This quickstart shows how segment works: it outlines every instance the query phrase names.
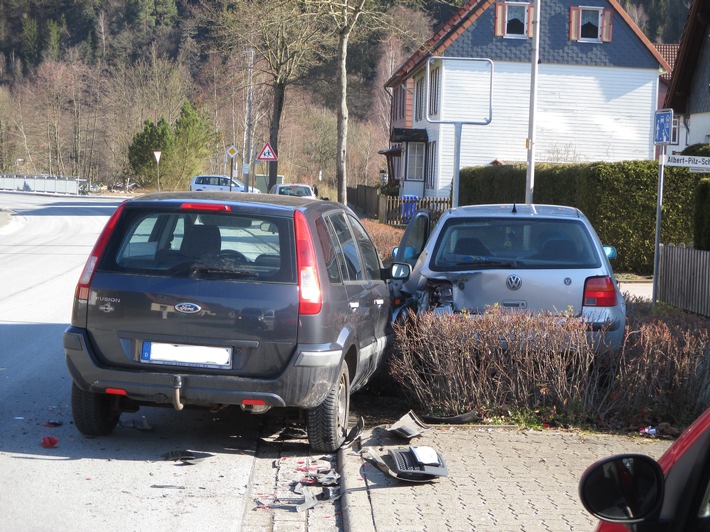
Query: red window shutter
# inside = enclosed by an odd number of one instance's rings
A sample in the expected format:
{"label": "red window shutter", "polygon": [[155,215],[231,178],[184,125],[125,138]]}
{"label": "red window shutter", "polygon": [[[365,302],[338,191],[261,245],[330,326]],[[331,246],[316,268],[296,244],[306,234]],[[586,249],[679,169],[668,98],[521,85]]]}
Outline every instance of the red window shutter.
{"label": "red window shutter", "polygon": [[494,36],[504,36],[506,27],[506,6],[504,2],[497,2],[495,5],[494,30]]}
{"label": "red window shutter", "polygon": [[529,4],[528,7],[528,11],[527,32],[527,36],[532,38],[534,29],[533,25],[534,15],[534,4]]}
{"label": "red window shutter", "polygon": [[612,38],[612,9],[604,9],[602,13],[601,42],[611,42]]}
{"label": "red window shutter", "polygon": [[569,34],[569,40],[574,41],[578,41],[580,37],[580,19],[581,7],[570,7]]}

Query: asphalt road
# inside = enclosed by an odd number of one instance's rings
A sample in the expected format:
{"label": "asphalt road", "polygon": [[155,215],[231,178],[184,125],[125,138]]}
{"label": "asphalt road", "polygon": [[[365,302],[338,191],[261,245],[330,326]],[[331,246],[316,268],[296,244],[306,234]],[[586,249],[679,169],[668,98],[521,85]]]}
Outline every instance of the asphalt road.
{"label": "asphalt road", "polygon": [[[180,530],[239,530],[248,501],[248,489],[254,466],[258,433],[255,419],[230,409],[216,413],[195,410],[178,413],[170,409],[143,409],[137,414],[123,415],[119,426],[109,438],[84,438],[72,425],[70,407],[70,379],[64,361],[62,334],[70,319],[73,291],[87,256],[105,222],[120,200],[84,197],[72,198],[0,192],[0,210],[13,210],[12,220],[0,227],[0,387],[0,527],[4,530],[71,531]],[[187,449],[197,458],[191,465],[172,459]],[[56,439],[54,447],[42,447],[48,437]]]}

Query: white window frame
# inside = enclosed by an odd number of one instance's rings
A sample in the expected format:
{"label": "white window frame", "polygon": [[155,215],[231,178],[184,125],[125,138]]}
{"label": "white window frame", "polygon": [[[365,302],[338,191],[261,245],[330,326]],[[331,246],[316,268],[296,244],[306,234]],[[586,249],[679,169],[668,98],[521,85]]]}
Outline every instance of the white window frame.
{"label": "white window frame", "polygon": [[424,119],[425,105],[425,95],[426,89],[423,75],[415,79],[414,88],[414,106],[415,104],[414,117],[415,121],[421,121]]}
{"label": "white window frame", "polygon": [[679,143],[680,123],[680,119],[677,115],[673,117],[671,132],[671,140],[670,145],[678,145]]}
{"label": "white window frame", "polygon": [[426,163],[427,168],[426,173],[426,188],[430,189],[434,189],[437,181],[437,141],[435,140],[427,143],[427,149],[428,153]]}
{"label": "white window frame", "polygon": [[411,181],[424,181],[425,177],[426,145],[425,143],[411,142],[407,144],[407,175],[406,180]]}
{"label": "white window frame", "polygon": [[441,68],[437,66],[430,70],[429,77],[429,116],[436,116],[439,112],[440,96],[441,74]]}
{"label": "white window frame", "polygon": [[[495,20],[494,36],[513,39],[527,39],[532,37],[532,26],[531,28],[532,19],[533,5],[528,2],[496,2],[495,12],[496,22]],[[508,25],[511,19],[511,7],[520,8],[524,9],[523,16],[523,29],[521,33],[512,33],[508,31]]]}
{"label": "white window frame", "polygon": [[[613,11],[612,9],[595,6],[570,6],[569,35],[570,40],[585,43],[603,43],[612,41],[612,33]],[[596,16],[597,31],[595,37],[582,37],[582,25],[585,14],[591,14],[592,18]]]}

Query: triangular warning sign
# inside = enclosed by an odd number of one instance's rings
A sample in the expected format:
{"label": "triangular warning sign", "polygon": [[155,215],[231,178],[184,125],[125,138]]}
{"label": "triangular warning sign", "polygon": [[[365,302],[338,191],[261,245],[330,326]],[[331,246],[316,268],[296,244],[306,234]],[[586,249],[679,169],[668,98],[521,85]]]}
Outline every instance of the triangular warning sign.
{"label": "triangular warning sign", "polygon": [[256,160],[265,161],[277,161],[277,157],[274,151],[267,141],[264,146]]}

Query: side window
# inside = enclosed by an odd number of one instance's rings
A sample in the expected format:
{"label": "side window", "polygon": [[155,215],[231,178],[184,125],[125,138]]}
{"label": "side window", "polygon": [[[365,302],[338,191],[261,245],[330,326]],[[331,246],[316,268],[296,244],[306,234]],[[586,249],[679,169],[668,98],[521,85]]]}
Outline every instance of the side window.
{"label": "side window", "polygon": [[361,224],[358,219],[352,216],[348,216],[350,220],[356,240],[359,246],[365,268],[365,275],[367,279],[376,280],[381,279],[381,264],[374,245]]}
{"label": "side window", "polygon": [[329,217],[336,235],[340,248],[338,251],[338,255],[344,267],[342,274],[344,279],[353,281],[363,278],[362,273],[362,267],[357,247],[352,234],[343,214],[337,214]]}
{"label": "side window", "polygon": [[414,266],[423,248],[429,235],[429,219],[427,215],[423,214],[415,214],[414,219],[409,223],[397,252],[396,257],[396,262],[406,262]]}
{"label": "side window", "polygon": [[495,8],[494,35],[498,37],[515,38],[523,39],[532,37],[533,4],[520,2],[497,2]]}
{"label": "side window", "polygon": [[612,13],[611,9],[594,8],[571,6],[570,10],[569,39],[573,41],[584,42],[610,42],[612,39]]}
{"label": "side window", "polygon": [[342,279],[340,270],[340,266],[336,249],[340,249],[336,237],[331,226],[327,225],[321,217],[316,220],[316,228],[321,246],[324,256],[329,279],[331,283],[341,283]]}

